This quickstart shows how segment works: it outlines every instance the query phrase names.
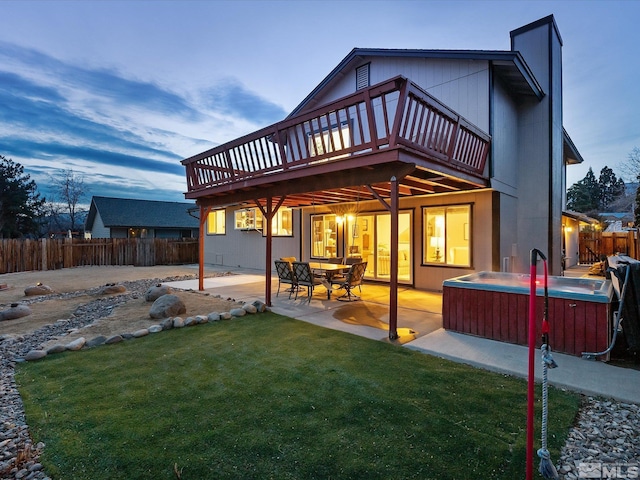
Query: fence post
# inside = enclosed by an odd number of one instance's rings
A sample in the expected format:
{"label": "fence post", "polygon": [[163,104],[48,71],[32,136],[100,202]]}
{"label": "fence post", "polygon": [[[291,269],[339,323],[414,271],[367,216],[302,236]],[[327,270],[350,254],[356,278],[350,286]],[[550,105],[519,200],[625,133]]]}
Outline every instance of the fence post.
{"label": "fence post", "polygon": [[48,239],[45,238],[41,239],[41,270],[43,271],[47,271],[48,267],[47,258],[47,240]]}

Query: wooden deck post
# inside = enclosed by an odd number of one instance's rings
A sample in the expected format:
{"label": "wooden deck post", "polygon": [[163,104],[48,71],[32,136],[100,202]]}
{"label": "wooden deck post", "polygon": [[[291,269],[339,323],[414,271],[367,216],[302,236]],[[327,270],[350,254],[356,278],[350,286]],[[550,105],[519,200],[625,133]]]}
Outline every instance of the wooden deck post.
{"label": "wooden deck post", "polygon": [[390,290],[389,313],[389,340],[396,340],[398,337],[397,329],[398,301],[398,250],[399,198],[399,191],[397,178],[393,176],[390,183],[391,188],[390,195],[391,230],[390,249]]}
{"label": "wooden deck post", "polygon": [[199,232],[199,272],[198,276],[199,282],[199,291],[204,291],[204,252],[205,226],[206,220],[211,210],[211,207],[205,207],[201,205],[200,208],[199,225],[200,223]]}

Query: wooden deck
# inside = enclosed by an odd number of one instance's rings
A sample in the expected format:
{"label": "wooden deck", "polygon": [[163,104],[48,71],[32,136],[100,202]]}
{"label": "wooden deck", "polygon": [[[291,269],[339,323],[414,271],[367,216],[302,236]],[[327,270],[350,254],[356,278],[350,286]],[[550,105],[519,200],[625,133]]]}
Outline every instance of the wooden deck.
{"label": "wooden deck", "polygon": [[260,191],[268,188],[268,196],[287,196],[283,204],[289,206],[307,206],[313,203],[340,203],[388,196],[390,178],[395,176],[400,183],[400,196],[451,192],[488,186],[488,178],[485,169],[490,143],[489,136],[404,77],[396,77],[387,81],[360,91],[314,110],[282,121],[268,127],[183,160],[186,171],[188,190],[186,197],[208,205],[237,203],[264,198],[267,194]]}

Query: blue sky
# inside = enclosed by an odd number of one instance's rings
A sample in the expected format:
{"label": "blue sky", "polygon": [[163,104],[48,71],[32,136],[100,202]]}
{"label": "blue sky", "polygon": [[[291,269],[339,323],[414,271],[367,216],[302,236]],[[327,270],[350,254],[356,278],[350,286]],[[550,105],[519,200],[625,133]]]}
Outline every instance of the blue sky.
{"label": "blue sky", "polygon": [[0,154],[22,164],[47,197],[51,180],[61,170],[71,169],[84,176],[88,195],[183,201],[186,181],[180,160],[283,119],[354,47],[510,50],[509,31],[553,13],[563,39],[564,125],[584,158],[584,164],[569,168],[568,184],[583,178],[590,166],[597,175],[605,164],[617,172],[634,147],[640,147],[640,62],[637,51],[640,40],[640,1],[403,1],[295,0],[273,1],[162,1],[2,0],[0,10]]}

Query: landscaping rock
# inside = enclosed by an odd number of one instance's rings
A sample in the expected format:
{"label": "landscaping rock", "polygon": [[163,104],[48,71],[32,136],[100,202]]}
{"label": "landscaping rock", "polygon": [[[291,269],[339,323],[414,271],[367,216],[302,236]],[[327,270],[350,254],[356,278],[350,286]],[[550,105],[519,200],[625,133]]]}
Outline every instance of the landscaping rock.
{"label": "landscaping rock", "polygon": [[172,294],[168,294],[162,296],[155,300],[151,307],[149,314],[151,318],[161,319],[186,313],[186,307],[182,301],[178,296]]}
{"label": "landscaping rock", "polygon": [[198,315],[195,317],[198,323],[199,324],[203,324],[208,322],[208,317],[204,315]]}
{"label": "landscaping rock", "polygon": [[80,337],[66,345],[66,349],[71,351],[75,351],[79,350],[83,348],[86,342],[86,340],[84,337]]}
{"label": "landscaping rock", "polygon": [[213,322],[218,321],[222,318],[220,318],[220,313],[216,312],[211,312],[213,313],[209,313],[207,317],[209,322]]}
{"label": "landscaping rock", "polygon": [[7,320],[11,320],[21,318],[30,315],[32,312],[30,308],[26,305],[21,304],[17,303],[12,303],[10,308],[0,311],[0,321]]}
{"label": "landscaping rock", "polygon": [[57,344],[56,344],[47,349],[47,354],[52,354],[59,353],[63,352],[67,350],[65,345]]}
{"label": "landscaping rock", "polygon": [[160,322],[160,326],[161,325],[163,330],[168,330],[172,328],[173,328],[173,319],[171,318],[166,318]]}
{"label": "landscaping rock", "polygon": [[132,336],[135,338],[139,338],[150,334],[149,330],[147,328],[143,328],[133,332]]}
{"label": "landscaping rock", "polygon": [[229,320],[232,318],[232,314],[229,312],[223,312],[220,314],[220,318],[223,320]]}
{"label": "landscaping rock", "polygon": [[240,317],[245,316],[247,312],[245,309],[241,308],[233,308],[235,309],[231,309],[229,313],[234,317]]}
{"label": "landscaping rock", "polygon": [[257,300],[253,302],[252,305],[255,306],[257,311],[261,313],[265,312],[267,309],[267,305],[263,302],[259,300]]}
{"label": "landscaping rock", "polygon": [[148,327],[149,334],[150,333],[157,333],[162,331],[163,329],[163,327],[162,326],[158,324],[155,324]]}
{"label": "landscaping rock", "polygon": [[113,344],[118,343],[123,341],[125,339],[120,335],[116,335],[109,337],[105,342],[105,344]]}
{"label": "landscaping rock", "polygon": [[257,313],[257,309],[255,305],[251,304],[244,304],[242,307],[243,310],[250,314],[254,314]]}
{"label": "landscaping rock", "polygon": [[47,356],[47,352],[43,350],[31,350],[26,354],[25,359],[25,360],[29,361],[33,361],[41,359]]}
{"label": "landscaping rock", "polygon": [[46,295],[54,293],[54,290],[49,286],[39,283],[34,286],[30,286],[25,288],[24,292],[26,297],[27,296]]}
{"label": "landscaping rock", "polygon": [[175,317],[173,320],[173,328],[181,328],[185,326],[184,321],[185,320],[180,317]]}
{"label": "landscaping rock", "polygon": [[106,342],[106,337],[104,336],[98,336],[88,341],[85,345],[85,346],[89,348],[102,345]]}
{"label": "landscaping rock", "polygon": [[187,317],[184,321],[184,326],[192,326],[197,324],[198,323],[195,317]]}
{"label": "landscaping rock", "polygon": [[106,285],[98,290],[98,295],[112,295],[118,293],[123,293],[127,291],[126,287],[123,285],[117,285],[114,283],[107,283]]}
{"label": "landscaping rock", "polygon": [[150,287],[144,295],[145,301],[149,302],[153,302],[163,295],[172,294],[174,289],[166,285],[161,284],[157,284],[157,285]]}

